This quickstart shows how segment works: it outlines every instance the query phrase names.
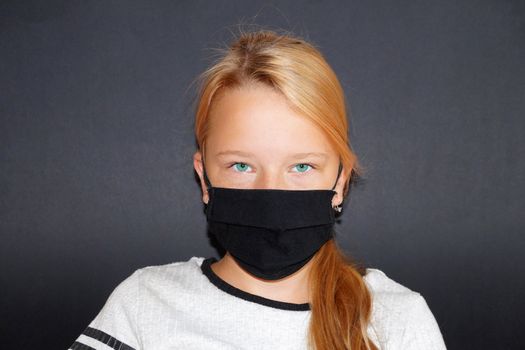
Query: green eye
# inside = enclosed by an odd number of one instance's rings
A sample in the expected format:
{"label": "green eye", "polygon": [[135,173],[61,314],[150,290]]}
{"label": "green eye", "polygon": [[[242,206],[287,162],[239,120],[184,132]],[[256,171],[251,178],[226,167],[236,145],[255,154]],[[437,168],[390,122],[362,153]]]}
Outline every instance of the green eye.
{"label": "green eye", "polygon": [[308,170],[311,166],[308,164],[307,164],[301,163],[303,164],[299,164],[295,166],[298,170],[298,172],[304,172]]}
{"label": "green eye", "polygon": [[234,164],[236,169],[240,172],[245,172],[248,167],[245,163],[236,163]]}

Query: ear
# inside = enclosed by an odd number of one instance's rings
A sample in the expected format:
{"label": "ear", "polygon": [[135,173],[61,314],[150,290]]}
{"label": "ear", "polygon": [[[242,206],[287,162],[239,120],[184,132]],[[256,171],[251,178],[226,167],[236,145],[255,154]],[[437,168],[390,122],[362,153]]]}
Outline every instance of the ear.
{"label": "ear", "polygon": [[332,207],[334,207],[340,205],[343,201],[344,197],[343,196],[343,192],[346,181],[349,179],[349,175],[350,171],[349,171],[343,166],[342,170],[341,168],[341,173],[334,189],[334,190],[338,193],[333,196],[332,201]]}
{"label": "ear", "polygon": [[200,180],[202,195],[202,199],[205,204],[207,204],[209,200],[209,198],[206,184],[204,180],[202,155],[201,151],[196,151],[193,156],[193,162],[194,168],[198,175]]}

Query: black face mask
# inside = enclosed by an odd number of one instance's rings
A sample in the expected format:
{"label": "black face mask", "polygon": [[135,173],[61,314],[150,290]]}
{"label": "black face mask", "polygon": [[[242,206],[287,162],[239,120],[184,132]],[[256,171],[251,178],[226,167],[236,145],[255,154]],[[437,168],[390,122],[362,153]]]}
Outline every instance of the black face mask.
{"label": "black face mask", "polygon": [[331,190],[321,190],[241,189],[213,187],[206,174],[203,161],[204,178],[208,188],[209,201],[206,207],[206,214],[209,230],[243,269],[258,277],[269,280],[276,280],[287,276],[297,271],[307,263],[321,247],[325,243],[334,235],[333,228],[335,221],[335,210],[331,205],[332,198],[337,193],[334,189],[342,169],[342,164],[340,163],[336,181]]}

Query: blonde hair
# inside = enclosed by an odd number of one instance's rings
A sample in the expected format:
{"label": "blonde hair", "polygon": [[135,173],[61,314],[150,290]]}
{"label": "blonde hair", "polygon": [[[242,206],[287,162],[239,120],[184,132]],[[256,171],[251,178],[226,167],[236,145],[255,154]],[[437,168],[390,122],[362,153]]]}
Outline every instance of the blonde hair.
{"label": "blonde hair", "polygon": [[[207,136],[209,132],[208,114],[213,101],[223,89],[241,88],[252,83],[262,83],[274,88],[285,96],[293,108],[317,125],[326,135],[339,155],[344,169],[350,174],[344,186],[343,197],[347,196],[351,182],[355,176],[362,176],[363,169],[351,147],[348,137],[348,125],[344,92],[334,72],[316,47],[299,37],[286,33],[280,34],[272,30],[258,30],[244,33],[242,29],[240,34],[227,48],[219,49],[220,58],[197,78],[200,82],[195,115],[195,135],[200,150],[204,150]],[[311,291],[311,318],[308,335],[308,344],[311,349],[322,350],[346,349],[359,350],[377,350],[376,346],[368,339],[367,326],[370,320],[372,299],[363,279],[365,269],[352,261],[345,255],[332,237],[315,255],[309,274],[309,287]]]}

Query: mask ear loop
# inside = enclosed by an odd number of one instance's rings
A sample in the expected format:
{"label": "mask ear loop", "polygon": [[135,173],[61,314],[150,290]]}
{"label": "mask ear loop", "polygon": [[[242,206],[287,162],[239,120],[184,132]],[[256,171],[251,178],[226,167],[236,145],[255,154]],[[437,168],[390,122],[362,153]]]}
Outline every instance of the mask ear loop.
{"label": "mask ear loop", "polygon": [[[342,169],[342,164],[340,161],[339,166],[337,177],[335,182],[334,185],[331,190],[334,191],[334,189],[336,186],[340,176]],[[342,202],[341,204],[334,207],[332,208],[335,210],[340,213],[342,210]]]}
{"label": "mask ear loop", "polygon": [[206,172],[205,167],[204,155],[203,154],[202,160],[203,170],[203,174],[204,180],[207,186],[208,191],[212,186],[210,181],[208,177]]}
{"label": "mask ear loop", "polygon": [[335,190],[334,189],[336,186],[338,181],[343,167],[341,162],[340,161],[339,166],[337,177],[335,182],[331,190]]}

